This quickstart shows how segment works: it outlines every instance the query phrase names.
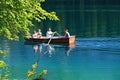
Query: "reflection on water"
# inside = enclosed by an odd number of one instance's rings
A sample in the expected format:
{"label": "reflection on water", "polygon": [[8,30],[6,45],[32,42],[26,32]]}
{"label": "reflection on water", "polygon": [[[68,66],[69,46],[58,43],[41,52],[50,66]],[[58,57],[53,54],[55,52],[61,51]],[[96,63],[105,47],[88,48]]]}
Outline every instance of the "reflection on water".
{"label": "reflection on water", "polygon": [[34,45],[33,46],[34,53],[37,53],[38,52],[44,55],[47,54],[48,54],[50,58],[54,52],[55,54],[55,51],[54,46],[53,46],[46,44],[36,44]]}
{"label": "reflection on water", "polygon": [[[29,46],[24,45],[23,42],[18,42],[0,41],[1,45],[0,46],[3,48],[10,48],[10,49],[7,56],[5,59],[6,63],[7,62],[10,69],[11,77],[10,75],[10,80],[15,80],[13,79],[21,80],[25,80],[26,73],[29,68],[30,70],[31,64],[32,64],[37,61],[41,64],[39,64],[37,72],[38,72],[43,68],[48,70],[47,80],[120,80],[120,36],[119,38],[120,32],[120,5],[119,0],[46,0],[46,4],[45,2],[43,6],[46,10],[50,11],[54,11],[57,12],[58,17],[59,15],[60,20],[59,22],[45,21],[44,21],[40,23],[35,22],[36,27],[41,29],[43,34],[45,35],[47,27],[51,27],[54,32],[54,30],[56,31],[62,35],[64,33],[63,29],[68,28],[71,35],[75,35],[80,38],[76,38],[76,45],[72,45],[68,46],[64,45],[57,45],[49,44],[51,45],[41,44],[33,44],[31,43],[27,45]],[[46,55],[42,58],[41,55]],[[86,37],[93,37],[91,38],[84,38]],[[80,37],[85,37],[83,38]]]}
{"label": "reflection on water", "polygon": [[[63,34],[63,29],[68,28],[70,33],[74,35],[76,35],[76,37],[104,37],[109,36],[107,37],[115,36],[119,36],[120,34],[120,4],[119,0],[47,0],[46,3],[44,3],[43,7],[47,10],[51,11],[55,11],[58,16],[60,19],[60,21],[58,22],[53,22],[48,20],[40,23],[36,23],[36,27],[42,28],[41,29],[44,35],[46,32],[46,28],[49,26],[54,30],[58,31],[61,34]],[[49,6],[46,6],[47,5]]]}
{"label": "reflection on water", "polygon": [[[47,55],[48,53],[49,57],[52,57],[52,54],[55,54],[55,50],[58,48],[64,48],[65,55],[68,56],[69,56],[70,51],[75,47],[75,44],[74,43],[70,44],[66,44],[68,45],[64,44],[66,45],[62,44],[58,45],[60,44],[47,44],[43,43],[39,44],[40,43],[36,44],[33,44],[32,46],[35,54],[36,53],[38,52],[44,55],[46,54]],[[28,44],[27,43],[27,45],[28,45]]]}
{"label": "reflection on water", "polygon": [[[26,78],[26,74],[29,68],[30,69],[31,69],[31,65],[35,63],[37,61],[38,64],[36,72],[40,74],[43,69],[47,69],[48,70],[48,74],[45,76],[46,80],[117,80],[115,79],[120,80],[120,75],[119,71],[120,67],[120,37],[97,37],[93,38],[76,38],[75,45],[53,44],[48,45],[43,43],[44,44],[37,43],[31,44],[33,43],[27,44],[22,43],[24,42],[14,42],[16,41],[8,42],[6,40],[6,43],[2,42],[2,44],[6,47],[10,48],[10,49],[5,59],[5,61],[8,65],[10,70],[11,75],[10,78],[12,80],[16,79],[19,80],[25,80]],[[113,75],[115,76],[110,76]]]}
{"label": "reflection on water", "polygon": [[39,51],[41,54],[42,50],[42,45],[33,45],[33,49],[35,53]]}
{"label": "reflection on water", "polygon": [[75,44],[73,43],[71,44],[69,44],[69,46],[65,48],[65,52],[66,56],[69,56],[70,51],[75,47]]}
{"label": "reflection on water", "polygon": [[[36,74],[30,74],[30,72],[36,73],[34,72],[36,71],[42,56],[45,55],[50,56],[48,57],[52,57],[53,54],[55,54],[55,50],[60,47],[65,49],[65,52],[66,56],[69,56],[70,51],[75,47],[74,43],[69,45],[61,45],[51,44],[53,45],[49,44],[42,43],[40,44],[33,44],[32,47],[34,52],[34,56],[35,60],[33,65],[32,63],[32,67],[31,70],[28,71],[28,75],[27,79],[30,80],[31,80],[31,77],[29,75],[33,76],[34,75]],[[30,44],[29,46],[31,46]],[[37,56],[37,54],[38,54],[38,55]],[[40,80],[41,80],[41,79],[40,78]]]}

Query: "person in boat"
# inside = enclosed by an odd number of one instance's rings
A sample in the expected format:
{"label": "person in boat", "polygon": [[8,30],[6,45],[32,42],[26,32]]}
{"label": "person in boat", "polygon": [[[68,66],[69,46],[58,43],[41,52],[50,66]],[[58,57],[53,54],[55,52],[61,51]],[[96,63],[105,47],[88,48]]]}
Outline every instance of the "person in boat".
{"label": "person in boat", "polygon": [[42,36],[42,34],[41,29],[38,29],[37,36],[39,38],[43,37]]}
{"label": "person in boat", "polygon": [[50,27],[49,29],[48,27],[48,31],[46,32],[46,36],[49,38],[53,37],[53,35],[57,32],[52,32]]}
{"label": "person in boat", "polygon": [[33,38],[37,38],[37,33],[34,29],[34,32],[32,36]]}
{"label": "person in boat", "polygon": [[69,34],[68,29],[65,29],[65,33],[64,36],[65,38],[69,38],[70,36],[70,32]]}

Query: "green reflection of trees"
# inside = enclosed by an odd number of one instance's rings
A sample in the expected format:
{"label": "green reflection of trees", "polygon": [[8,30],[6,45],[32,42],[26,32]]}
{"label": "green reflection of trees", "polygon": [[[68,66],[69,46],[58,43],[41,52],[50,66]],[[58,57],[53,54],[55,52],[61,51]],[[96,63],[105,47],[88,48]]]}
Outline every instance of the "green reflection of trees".
{"label": "green reflection of trees", "polygon": [[99,12],[98,21],[98,35],[102,36],[106,35],[107,26],[106,28],[107,25],[106,20],[106,15],[105,14],[107,13],[103,12]]}
{"label": "green reflection of trees", "polygon": [[[102,37],[116,35],[120,35],[120,14],[120,8],[118,0],[112,1],[114,2],[107,0],[68,0],[70,1],[64,0],[59,0],[55,1],[51,0],[52,1],[48,0],[49,7],[51,7],[55,10],[57,11],[61,21],[59,23],[55,24],[56,26],[54,27],[60,26],[62,26],[58,29],[61,30],[65,28],[64,26],[70,27],[69,28],[69,30],[71,34],[74,34],[79,37]],[[54,26],[54,24],[51,24],[51,26]],[[47,8],[46,6],[46,8],[50,10],[50,8]],[[58,5],[57,6],[57,7],[54,6]],[[49,3],[50,1],[50,5]],[[55,4],[56,3],[58,4]],[[61,7],[62,6],[64,7]]]}

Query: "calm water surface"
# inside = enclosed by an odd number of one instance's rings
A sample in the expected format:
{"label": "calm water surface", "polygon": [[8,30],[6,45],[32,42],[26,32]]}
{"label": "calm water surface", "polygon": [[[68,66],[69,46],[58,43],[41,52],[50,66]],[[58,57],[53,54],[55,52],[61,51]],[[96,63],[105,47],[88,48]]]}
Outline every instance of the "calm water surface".
{"label": "calm water surface", "polygon": [[[27,71],[31,69],[32,64],[34,64],[39,58],[39,61],[36,73],[40,73],[43,69],[47,69],[48,71],[47,75],[44,76],[46,80],[120,80],[120,71],[119,73],[120,65],[120,37],[116,37],[112,38],[113,37],[108,37],[100,38],[102,37],[99,37],[95,38],[76,38],[75,47],[69,48],[68,46],[64,45],[50,45],[52,48],[52,50],[47,52],[48,48],[46,45],[47,44],[36,44],[39,45],[39,46],[40,49],[37,51],[34,51],[35,48],[36,50],[36,45],[26,44],[25,45],[24,41],[14,42],[16,41],[3,41],[1,46],[4,48],[10,48],[7,55],[5,59],[5,62],[8,64],[10,73],[10,80],[16,79],[21,80],[25,80],[27,76]],[[40,46],[42,46],[42,51],[41,53],[39,50],[41,49]]]}
{"label": "calm water surface", "polygon": [[[46,32],[48,27],[52,27],[52,31],[56,31],[62,35],[63,35],[64,29],[68,28],[71,34],[76,36],[75,47],[73,44],[71,48],[65,45],[53,45],[47,46],[44,44],[26,44],[25,45],[24,40],[16,41],[0,41],[0,46],[4,49],[8,49],[9,47],[8,53],[6,57],[4,60],[8,65],[10,73],[9,79],[11,80],[15,79],[20,80],[24,80],[26,79],[28,70],[31,70],[31,66],[37,61],[38,61],[38,66],[36,72],[36,74],[41,72],[44,69],[48,70],[48,74],[44,76],[46,80],[120,80],[120,26],[120,5],[119,0],[53,0],[46,0],[46,2],[41,6],[48,11],[55,11],[61,20],[57,22],[47,20],[40,23],[33,21],[35,25],[35,27],[30,28],[31,32],[31,33],[39,28],[42,30],[44,36]],[[33,50],[37,48],[38,48],[39,46],[39,50]],[[42,52],[39,51],[42,49]]]}

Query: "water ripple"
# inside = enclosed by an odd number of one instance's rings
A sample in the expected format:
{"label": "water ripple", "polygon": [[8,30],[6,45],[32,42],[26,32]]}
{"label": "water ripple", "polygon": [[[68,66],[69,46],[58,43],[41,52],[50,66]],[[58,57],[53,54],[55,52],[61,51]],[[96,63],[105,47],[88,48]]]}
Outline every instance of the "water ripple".
{"label": "water ripple", "polygon": [[96,49],[105,50],[118,51],[120,52],[120,38],[77,38],[76,41],[76,47],[90,49]]}

